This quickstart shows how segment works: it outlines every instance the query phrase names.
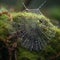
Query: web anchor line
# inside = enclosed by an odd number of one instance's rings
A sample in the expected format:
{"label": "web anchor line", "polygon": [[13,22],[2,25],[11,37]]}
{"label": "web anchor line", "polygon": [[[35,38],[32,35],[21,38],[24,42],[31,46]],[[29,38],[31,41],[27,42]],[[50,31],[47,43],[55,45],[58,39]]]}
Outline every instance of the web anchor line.
{"label": "web anchor line", "polygon": [[46,2],[45,0],[39,7],[35,9],[31,9],[27,8],[25,4],[23,2],[23,5],[25,9],[25,11],[34,13],[38,14],[42,14],[40,10],[44,5]]}

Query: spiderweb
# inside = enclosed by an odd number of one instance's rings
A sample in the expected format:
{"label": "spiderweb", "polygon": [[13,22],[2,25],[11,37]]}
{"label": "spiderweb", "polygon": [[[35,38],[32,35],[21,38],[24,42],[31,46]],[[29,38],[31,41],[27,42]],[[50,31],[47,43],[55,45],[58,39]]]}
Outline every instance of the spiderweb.
{"label": "spiderweb", "polygon": [[39,51],[43,49],[48,43],[55,35],[55,31],[51,28],[53,28],[53,25],[49,24],[46,20],[42,19],[41,20],[37,20],[33,19],[35,20],[25,19],[23,17],[23,20],[21,20],[21,17],[17,17],[16,19],[18,19],[16,21],[18,22],[14,22],[13,25],[15,28],[17,35],[16,33],[17,39],[18,37],[21,44],[21,46],[25,48],[30,50],[30,51],[34,50],[32,51]]}

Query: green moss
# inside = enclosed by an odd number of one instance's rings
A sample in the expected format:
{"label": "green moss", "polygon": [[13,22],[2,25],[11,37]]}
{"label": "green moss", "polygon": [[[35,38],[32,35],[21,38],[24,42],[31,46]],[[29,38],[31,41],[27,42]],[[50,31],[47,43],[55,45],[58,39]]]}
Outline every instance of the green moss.
{"label": "green moss", "polygon": [[[41,60],[45,60],[45,57],[48,56],[47,58],[54,55],[54,54],[56,54],[57,52],[60,52],[60,44],[59,44],[60,43],[60,29],[56,28],[50,21],[50,19],[47,18],[44,15],[37,15],[37,14],[33,14],[33,13],[27,13],[27,12],[23,12],[21,13],[20,11],[19,13],[12,13],[15,22],[17,22],[17,23],[22,23],[22,20],[24,23],[27,23],[31,25],[33,25],[33,23],[37,23],[38,25],[41,26],[41,23],[39,22],[39,20],[43,20],[46,21],[46,24],[44,25],[51,27],[52,30],[54,30],[56,33],[55,37],[53,39],[51,39],[51,41],[49,42],[49,45],[43,51],[40,51],[40,52],[33,52],[33,51],[31,52],[29,50],[27,50],[25,48],[23,48],[21,46],[18,48],[19,49],[19,53],[18,53],[18,60],[21,60],[25,58],[25,59],[36,60],[41,58]],[[6,38],[9,33],[11,33],[11,30],[14,30],[11,23],[9,20],[8,16],[5,15],[0,16],[0,37]],[[26,22],[24,20],[26,20]],[[20,19],[18,20],[18,19]],[[32,23],[32,22],[34,22]],[[32,24],[31,23],[32,23]],[[43,24],[42,25],[43,25]],[[33,26],[32,26],[33,27]],[[22,28],[23,28],[23,27]],[[46,28],[47,29],[47,28]],[[40,58],[39,58],[40,57]]]}
{"label": "green moss", "polygon": [[0,16],[0,37],[4,38],[8,38],[7,37],[10,32],[8,31],[12,29],[11,21],[10,23],[8,16],[4,15]]}
{"label": "green moss", "polygon": [[19,48],[19,51],[20,53],[18,57],[19,60],[24,57],[29,58],[31,60],[36,60],[38,56],[37,53],[33,52],[30,52],[30,51],[23,48]]}
{"label": "green moss", "polygon": [[[38,26],[42,26],[43,27],[44,25],[46,25],[46,28],[44,29],[45,32],[45,29],[48,30],[51,28],[52,30],[54,30],[56,33],[58,28],[57,28],[52,24],[48,18],[46,18],[44,15],[37,15],[37,14],[33,14],[33,13],[27,13],[27,12],[23,12],[23,13],[20,12],[20,13],[12,13],[13,16],[14,16],[14,21],[20,24],[22,23],[25,23],[26,24],[28,23],[28,25],[33,26],[34,23],[37,23],[38,24]],[[46,51],[42,54],[39,52],[39,53],[35,53],[35,54],[33,52],[31,52],[23,48],[19,48],[19,56],[18,56],[18,60],[21,60],[23,57],[29,58],[30,60],[37,60],[38,58],[42,60],[44,60],[45,59],[45,55],[48,54],[47,56],[49,55],[49,56],[54,55],[56,53],[56,50],[55,51],[53,47],[51,47],[51,45],[46,47],[46,49],[44,49]],[[39,20],[41,20],[45,22],[45,24],[44,23],[40,23]],[[47,25],[49,28],[47,28]],[[29,28],[27,28],[27,31]],[[24,21],[22,22],[22,21]],[[33,23],[33,22],[35,22]],[[57,37],[56,37],[57,38]],[[39,58],[40,57],[40,58]]]}

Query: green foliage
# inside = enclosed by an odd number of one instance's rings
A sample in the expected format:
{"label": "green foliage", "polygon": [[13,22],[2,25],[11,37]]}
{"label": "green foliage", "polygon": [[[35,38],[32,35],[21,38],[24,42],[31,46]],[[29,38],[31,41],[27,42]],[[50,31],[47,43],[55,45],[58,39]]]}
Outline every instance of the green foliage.
{"label": "green foliage", "polygon": [[21,47],[20,46],[18,56],[18,60],[22,60],[23,57],[24,59],[24,57],[31,60],[36,60],[38,56],[35,52],[31,52]]}
{"label": "green foliage", "polygon": [[[48,45],[49,46],[45,46],[47,47],[42,51],[41,55],[47,58],[44,59],[48,59],[52,60],[49,58],[53,57],[54,58],[59,54],[60,50],[60,29],[56,29],[55,32],[56,30],[56,34],[54,38],[52,39],[51,40]],[[57,60],[59,59],[59,55],[57,58]]]}
{"label": "green foliage", "polygon": [[0,37],[5,38],[6,38],[12,29],[12,26],[10,21],[9,20],[8,16],[4,15],[3,15],[1,16],[0,17]]}
{"label": "green foliage", "polygon": [[50,44],[52,47],[53,48],[57,51],[55,52],[60,52],[60,29],[58,29],[55,36],[54,40],[51,40]]}

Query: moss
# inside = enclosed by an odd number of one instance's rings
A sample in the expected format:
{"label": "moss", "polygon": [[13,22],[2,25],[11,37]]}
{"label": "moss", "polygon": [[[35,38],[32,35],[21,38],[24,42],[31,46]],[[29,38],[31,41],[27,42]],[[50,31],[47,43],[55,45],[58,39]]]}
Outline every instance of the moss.
{"label": "moss", "polygon": [[[46,21],[46,26],[52,27],[50,28],[56,32],[56,33],[55,37],[52,39],[51,40],[49,43],[49,44],[42,52],[40,51],[41,52],[36,52],[32,51],[32,52],[28,50],[26,50],[26,49],[21,47],[21,46],[18,47],[19,51],[18,56],[18,60],[21,60],[25,58],[31,60],[37,60],[39,58],[40,60],[39,56],[40,58],[41,56],[41,60],[45,60],[45,57],[48,56],[50,57],[51,56],[57,53],[58,52],[60,52],[60,43],[59,45],[60,41],[60,29],[56,28],[50,21],[51,20],[47,18],[43,15],[39,15],[31,13],[23,12],[21,13],[22,12],[17,13],[12,13],[13,17],[14,20],[12,20],[18,23],[25,20],[30,23],[27,23],[33,25],[29,22],[32,21],[30,22],[36,21],[33,23],[38,23],[38,25],[40,25],[42,24],[38,21],[42,19],[42,20]],[[4,15],[0,16],[0,37],[6,38],[7,37],[10,32],[11,34],[11,30],[14,30],[12,26],[12,24],[9,20],[8,16]],[[19,20],[17,20],[18,17]],[[21,21],[20,22],[20,20],[21,20]],[[25,22],[24,21],[24,23],[25,23]],[[43,54],[42,55],[42,53],[43,53]],[[48,55],[47,56],[47,54],[48,54]]]}
{"label": "moss", "polygon": [[8,32],[12,30],[12,26],[10,21],[9,20],[8,16],[4,15],[3,15],[1,16],[0,17],[0,37],[5,38],[7,38],[9,33],[11,32]]}
{"label": "moss", "polygon": [[38,54],[34,52],[29,52],[31,51],[27,50],[26,49],[21,47],[20,49],[19,47],[19,52],[20,54],[18,56],[18,60],[21,60],[21,58],[25,57],[31,60],[36,60],[38,56]]}
{"label": "moss", "polygon": [[[36,14],[32,14],[32,13],[26,13],[26,12],[23,12],[23,13],[20,12],[20,13],[17,13],[17,14],[13,13],[14,16],[16,19],[14,19],[18,23],[19,21],[17,20],[17,17],[20,17],[19,19],[21,20],[36,20],[36,23],[37,21],[39,22],[38,20],[41,20],[42,19],[42,20],[46,20],[47,22],[46,24],[47,24],[47,27],[48,25],[51,25],[52,30],[54,30],[56,33],[55,37],[53,39],[51,39],[51,43],[49,43],[49,45],[45,48],[45,52],[43,54],[40,53],[40,55],[37,53],[35,54],[24,49],[24,48],[21,48],[19,49],[20,50],[20,55],[19,55],[19,58],[26,57],[29,58],[30,60],[37,60],[37,59],[41,55],[41,60],[48,59],[50,58],[50,56],[54,56],[57,52],[59,50],[59,44],[58,44],[59,42],[60,41],[59,38],[60,37],[60,30],[51,23],[49,19],[42,15],[36,15]],[[44,59],[42,59],[42,57],[44,56]],[[52,46],[54,45],[55,47]],[[56,44],[58,44],[57,46]],[[57,47],[56,49],[55,47]],[[21,49],[23,49],[22,51]],[[40,24],[40,23],[37,23]],[[48,24],[47,23],[48,23]],[[48,57],[47,57],[48,56]],[[45,58],[46,57],[46,58]]]}
{"label": "moss", "polygon": [[[24,23],[28,22],[27,23],[33,26],[32,23],[33,21],[39,25],[40,26],[41,26],[41,23],[40,24],[39,20],[42,21],[41,20],[45,22],[46,24],[45,25],[47,26],[51,26],[48,28],[52,27],[50,28],[55,31],[56,32],[57,32],[57,28],[50,22],[50,20],[43,15],[39,15],[31,13],[23,12],[24,13],[19,12],[21,13],[12,13],[12,14],[14,17],[14,21],[18,23],[22,23],[22,19]],[[41,56],[41,60],[44,60],[45,58],[44,56],[44,59],[42,58],[44,54],[43,52],[43,54],[39,53],[40,54],[37,53],[33,54],[35,53],[31,52],[30,51],[23,48],[19,48],[19,53],[20,53],[18,57],[18,60],[20,59],[20,60],[24,57],[29,58],[31,60],[37,60],[39,56],[40,58]],[[51,55],[50,56],[55,54],[56,50],[55,52],[54,50],[51,46],[47,46],[45,52],[45,54]],[[45,29],[48,29],[49,30],[47,27],[43,30],[45,31]],[[44,25],[44,22],[43,24],[42,25]],[[30,23],[31,21],[31,24]],[[42,27],[43,27],[44,26],[42,26]],[[28,27],[28,29],[29,29],[29,28]]]}

